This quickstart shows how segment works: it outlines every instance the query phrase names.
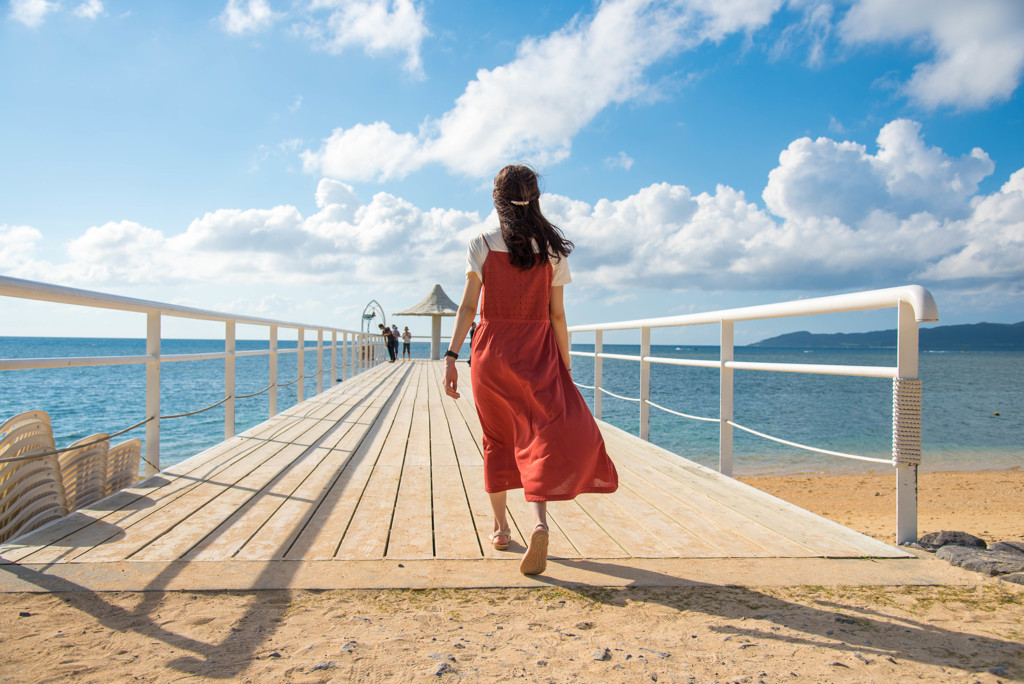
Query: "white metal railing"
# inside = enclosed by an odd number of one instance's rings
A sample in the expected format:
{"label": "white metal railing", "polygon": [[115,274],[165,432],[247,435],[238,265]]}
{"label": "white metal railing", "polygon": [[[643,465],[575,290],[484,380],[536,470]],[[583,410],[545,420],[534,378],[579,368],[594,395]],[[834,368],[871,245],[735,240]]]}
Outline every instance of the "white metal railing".
{"label": "white metal railing", "polygon": [[[901,287],[688,315],[575,326],[569,328],[569,334],[590,332],[594,333],[594,352],[571,351],[571,355],[594,358],[594,414],[599,420],[602,415],[602,399],[605,394],[640,403],[639,437],[649,441],[650,408],[654,407],[683,417],[719,423],[719,471],[731,477],[733,468],[733,428],[739,429],[773,441],[820,453],[894,465],[897,471],[897,544],[917,539],[917,471],[921,456],[921,414],[918,343],[920,322],[938,321],[937,307],[931,294],[919,285]],[[735,370],[745,370],[888,378],[893,378],[892,459],[877,459],[811,447],[757,432],[734,422],[733,407],[733,374]],[[898,337],[896,367],[889,367],[743,362],[734,360],[734,323],[742,321],[880,309],[896,307]],[[650,401],[650,378],[652,363],[719,369],[719,417],[713,418],[692,416],[667,409]],[[715,324],[720,326],[720,358],[716,360],[655,357],[651,353],[651,329]],[[632,399],[614,394],[603,388],[603,359],[615,359],[639,362],[639,399]],[[603,352],[603,332],[624,330],[640,330],[640,355],[611,354]]]}
{"label": "white metal railing", "polygon": [[[235,436],[235,400],[240,397],[236,392],[235,362],[238,357],[269,355],[269,387],[250,396],[269,391],[269,416],[277,414],[277,389],[297,383],[297,402],[305,399],[305,380],[315,378],[317,395],[324,391],[323,375],[329,371],[330,385],[362,372],[384,360],[383,345],[380,334],[216,312],[7,277],[0,275],[0,296],[146,314],[146,354],[142,356],[122,356],[0,359],[0,371],[21,369],[142,364],[146,364],[146,417],[145,474],[150,475],[160,471],[160,419],[173,417],[160,415],[161,363],[223,359],[225,364],[225,398],[212,406],[224,405],[225,439]],[[220,322],[224,323],[224,352],[161,355],[161,321],[164,316]],[[266,327],[270,333],[268,349],[236,351],[236,328],[238,324]],[[278,384],[278,356],[293,353],[297,355],[297,378],[289,383]],[[296,348],[278,348],[279,329],[297,330]],[[305,351],[314,351],[317,355],[317,369],[313,374],[305,375]],[[316,331],[316,347],[305,347],[306,331]],[[331,369],[324,368],[324,350],[331,352]],[[324,333],[330,333],[330,342],[325,346]],[[341,353],[341,364],[337,363],[339,349]]]}

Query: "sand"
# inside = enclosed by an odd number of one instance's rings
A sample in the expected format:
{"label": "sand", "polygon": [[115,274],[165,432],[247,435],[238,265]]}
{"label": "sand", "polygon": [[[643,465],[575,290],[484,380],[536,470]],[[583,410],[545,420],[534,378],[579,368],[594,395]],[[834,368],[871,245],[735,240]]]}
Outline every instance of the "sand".
{"label": "sand", "polygon": [[[234,681],[458,681],[615,682],[938,681],[971,682],[1024,681],[1024,588],[978,575],[975,585],[952,587],[729,587],[439,590],[13,594],[0,595],[0,681],[173,681],[211,679]],[[920,532],[959,529],[993,540],[1024,539],[1024,472],[922,473]],[[752,484],[880,539],[892,542],[894,475],[750,477]]]}

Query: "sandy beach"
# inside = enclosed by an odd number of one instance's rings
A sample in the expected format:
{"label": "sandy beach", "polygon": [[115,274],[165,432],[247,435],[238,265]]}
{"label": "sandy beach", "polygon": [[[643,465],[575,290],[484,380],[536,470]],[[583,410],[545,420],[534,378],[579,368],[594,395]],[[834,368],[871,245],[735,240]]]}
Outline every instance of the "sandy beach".
{"label": "sandy beach", "polygon": [[[928,681],[987,682],[1024,680],[1024,588],[977,575],[972,585],[952,587],[771,587],[699,586],[672,588],[569,588],[445,590],[0,594],[0,633],[3,644],[2,681],[172,681],[212,679],[235,681],[465,681],[620,682]],[[1021,471],[921,473],[920,532],[960,529],[992,541],[1024,539],[1024,475]],[[748,478],[753,485],[882,540],[894,540],[894,474],[824,475]]]}

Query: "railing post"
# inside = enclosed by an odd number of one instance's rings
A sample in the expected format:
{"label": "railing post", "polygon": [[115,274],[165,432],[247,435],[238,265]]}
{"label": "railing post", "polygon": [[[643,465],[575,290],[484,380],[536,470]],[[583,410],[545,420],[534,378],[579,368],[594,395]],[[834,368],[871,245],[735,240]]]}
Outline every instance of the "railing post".
{"label": "railing post", "polygon": [[337,332],[332,330],[331,347],[331,363],[330,384],[331,388],[335,386],[338,372],[337,359]]}
{"label": "railing post", "polygon": [[305,329],[300,327],[297,331],[297,366],[298,370],[297,391],[297,403],[301,403],[304,399],[304,337]]}
{"label": "railing post", "polygon": [[225,440],[234,436],[235,432],[236,358],[236,327],[234,321],[226,321],[225,326],[225,394],[228,398],[224,405],[224,430]]}
{"label": "railing post", "polygon": [[918,379],[919,369],[919,329],[912,306],[901,300],[898,305],[898,326],[897,371],[894,382],[893,419],[893,460],[897,470],[897,494],[896,498],[897,518],[897,544],[917,541],[918,466],[921,459],[921,385]]}
{"label": "railing post", "polygon": [[349,369],[349,341],[347,332],[342,332],[342,356],[341,379],[344,383],[348,376],[347,374]]}
{"label": "railing post", "polygon": [[641,357],[640,394],[640,438],[649,442],[650,420],[650,408],[649,404],[650,394],[650,363],[647,359],[651,353],[651,345],[650,341],[651,329],[647,327],[641,327],[641,348],[640,353]]}
{"label": "railing post", "polygon": [[317,333],[317,394],[323,393],[323,330],[318,328]]}
{"label": "railing post", "polygon": [[595,388],[594,393],[594,411],[595,419],[601,420],[602,416],[602,407],[603,391],[601,390],[603,381],[603,360],[600,355],[603,351],[603,331],[597,330],[595,334],[594,384]]}
{"label": "railing post", "polygon": [[733,472],[733,428],[730,422],[734,419],[733,396],[733,370],[726,367],[726,363],[733,360],[734,354],[734,322],[723,320],[721,324],[720,375],[720,473],[731,477]]}
{"label": "railing post", "polygon": [[270,338],[269,345],[270,349],[269,362],[269,416],[272,417],[277,414],[278,380],[278,326],[270,325]]}
{"label": "railing post", "polygon": [[159,312],[148,312],[147,317],[147,333],[146,354],[150,357],[146,364],[146,418],[153,418],[147,423],[145,432],[146,440],[145,467],[144,473],[147,477],[160,472],[160,410],[161,370],[160,366],[161,344],[161,316]]}

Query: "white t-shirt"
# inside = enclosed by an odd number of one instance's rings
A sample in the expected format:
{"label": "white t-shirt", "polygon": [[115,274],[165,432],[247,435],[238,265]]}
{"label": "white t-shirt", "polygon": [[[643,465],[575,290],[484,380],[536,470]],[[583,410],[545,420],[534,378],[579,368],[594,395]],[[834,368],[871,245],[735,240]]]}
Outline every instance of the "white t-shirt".
{"label": "white t-shirt", "polygon": [[[509,252],[508,248],[502,237],[500,228],[495,228],[485,234],[486,243],[483,236],[479,235],[470,240],[467,256],[466,273],[474,272],[483,280],[482,267],[488,253],[492,249],[498,252]],[[561,286],[571,282],[571,275],[567,260],[564,256],[557,260],[549,255],[549,260],[553,268],[552,286]],[[540,251],[535,243],[534,251]]]}

